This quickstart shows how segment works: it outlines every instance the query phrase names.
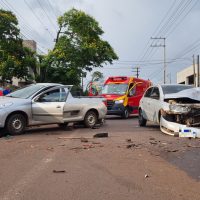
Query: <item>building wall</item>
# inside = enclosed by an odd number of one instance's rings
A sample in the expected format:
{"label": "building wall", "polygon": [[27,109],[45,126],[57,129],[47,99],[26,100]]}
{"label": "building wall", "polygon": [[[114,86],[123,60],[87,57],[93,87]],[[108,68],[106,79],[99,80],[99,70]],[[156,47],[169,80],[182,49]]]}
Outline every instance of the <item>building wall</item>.
{"label": "building wall", "polygon": [[33,40],[23,40],[23,46],[28,48],[32,50],[32,51],[36,51],[37,49],[36,42]]}
{"label": "building wall", "polygon": [[[36,51],[37,49],[37,43],[33,40],[23,40],[23,46],[28,48],[32,50],[32,51]],[[13,80],[13,85],[18,86],[22,86],[28,84],[24,79],[19,79],[15,77],[13,77],[12,82]],[[34,75],[34,74],[31,68],[28,69],[30,75]]]}
{"label": "building wall", "polygon": [[[188,67],[177,73],[177,83],[182,84],[190,85],[194,84],[194,72],[193,65],[189,67]],[[195,65],[195,79],[197,83],[197,65]]]}

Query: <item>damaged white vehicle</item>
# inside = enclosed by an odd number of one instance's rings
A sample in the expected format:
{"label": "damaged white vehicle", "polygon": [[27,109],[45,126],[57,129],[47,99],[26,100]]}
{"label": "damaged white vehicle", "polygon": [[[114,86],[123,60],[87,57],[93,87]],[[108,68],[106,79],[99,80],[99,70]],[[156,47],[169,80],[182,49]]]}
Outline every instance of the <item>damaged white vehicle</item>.
{"label": "damaged white vehicle", "polygon": [[160,124],[160,128],[162,132],[170,135],[182,137],[196,137],[200,138],[200,88],[194,88],[193,86],[176,84],[177,85],[159,85],[150,87],[145,93],[140,102],[139,109],[139,118],[138,116],[140,126],[146,126],[146,121],[151,121]]}

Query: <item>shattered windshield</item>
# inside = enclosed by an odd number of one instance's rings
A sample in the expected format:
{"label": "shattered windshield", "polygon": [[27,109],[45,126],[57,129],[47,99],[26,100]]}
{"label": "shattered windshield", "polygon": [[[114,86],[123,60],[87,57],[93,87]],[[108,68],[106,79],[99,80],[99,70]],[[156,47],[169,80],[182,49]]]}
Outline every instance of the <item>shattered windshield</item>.
{"label": "shattered windshield", "polygon": [[166,94],[177,93],[184,90],[193,88],[193,86],[189,85],[163,85],[162,87],[161,85],[163,92],[163,94]]}
{"label": "shattered windshield", "polygon": [[121,94],[121,95],[126,93],[128,86],[128,84],[123,84],[119,83],[121,84],[117,83],[119,84],[110,84],[104,85],[104,86],[101,93],[104,94]]}

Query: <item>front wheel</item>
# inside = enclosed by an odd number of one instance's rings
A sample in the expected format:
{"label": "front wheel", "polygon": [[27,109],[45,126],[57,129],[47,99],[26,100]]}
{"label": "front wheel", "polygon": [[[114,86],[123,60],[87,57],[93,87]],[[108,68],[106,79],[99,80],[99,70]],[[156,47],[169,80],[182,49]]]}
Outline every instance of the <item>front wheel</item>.
{"label": "front wheel", "polygon": [[129,117],[129,111],[127,107],[126,106],[123,112],[122,117],[124,119],[128,119]]}
{"label": "front wheel", "polygon": [[26,118],[21,114],[15,114],[11,115],[8,119],[6,123],[6,128],[8,132],[12,135],[22,134],[24,131],[26,127]]}
{"label": "front wheel", "polygon": [[138,119],[139,125],[139,126],[143,127],[141,126],[146,126],[146,124],[147,120],[143,117],[142,111],[140,108],[139,113]]}
{"label": "front wheel", "polygon": [[97,118],[97,114],[93,111],[88,111],[85,116],[84,121],[84,123],[87,128],[91,128],[94,127],[98,120]]}

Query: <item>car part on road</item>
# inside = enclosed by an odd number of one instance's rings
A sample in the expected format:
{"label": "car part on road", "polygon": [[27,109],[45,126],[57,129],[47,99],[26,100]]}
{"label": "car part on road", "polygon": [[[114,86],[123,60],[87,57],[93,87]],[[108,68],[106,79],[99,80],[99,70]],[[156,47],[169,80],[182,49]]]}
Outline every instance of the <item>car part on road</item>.
{"label": "car part on road", "polygon": [[95,138],[99,138],[108,137],[108,133],[98,133],[93,136]]}
{"label": "car part on road", "polygon": [[63,170],[53,170],[53,173],[65,173],[67,171]]}
{"label": "car part on road", "polygon": [[20,114],[16,113],[18,114],[13,114],[7,119],[6,124],[6,128],[11,135],[22,134],[24,131],[26,127],[26,118],[21,114]]}

